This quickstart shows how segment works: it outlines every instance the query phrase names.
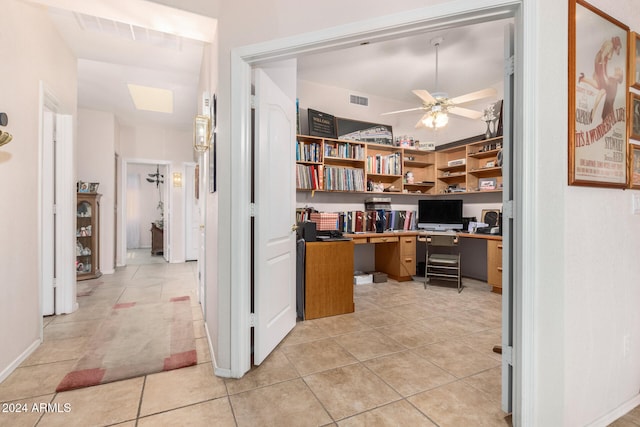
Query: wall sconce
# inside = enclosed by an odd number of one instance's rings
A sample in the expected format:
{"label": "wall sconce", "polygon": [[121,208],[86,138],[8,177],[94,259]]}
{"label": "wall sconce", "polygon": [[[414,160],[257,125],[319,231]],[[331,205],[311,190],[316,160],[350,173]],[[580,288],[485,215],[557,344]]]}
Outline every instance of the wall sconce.
{"label": "wall sconce", "polygon": [[173,175],[173,186],[176,187],[182,187],[182,174],[179,172],[174,172]]}
{"label": "wall sconce", "polygon": [[[0,130],[0,147],[8,143],[12,140],[13,136],[10,133],[3,131]],[[6,113],[2,112],[0,112],[0,125],[5,127],[8,123],[8,117]]]}
{"label": "wall sconce", "polygon": [[194,121],[194,125],[193,137],[194,139],[193,144],[195,152],[204,152],[208,150],[210,146],[210,119],[208,116],[200,115],[196,115]]}

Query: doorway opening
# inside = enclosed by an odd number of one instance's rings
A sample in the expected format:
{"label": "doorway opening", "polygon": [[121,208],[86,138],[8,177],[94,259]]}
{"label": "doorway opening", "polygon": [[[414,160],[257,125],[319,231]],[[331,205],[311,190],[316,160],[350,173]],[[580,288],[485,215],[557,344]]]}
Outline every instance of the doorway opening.
{"label": "doorway opening", "polygon": [[129,160],[123,161],[122,176],[122,191],[123,205],[121,220],[121,244],[124,265],[135,264],[143,264],[164,263],[169,261],[169,243],[170,227],[169,214],[170,210],[169,173],[169,162],[160,160],[144,159]]}
{"label": "doorway opening", "polygon": [[[334,30],[329,34],[315,33],[312,42],[306,37],[304,45],[295,39],[286,39],[267,48],[258,45],[237,49],[232,56],[231,65],[232,75],[243,76],[244,81],[232,88],[232,110],[240,113],[232,117],[232,133],[243,136],[241,143],[231,147],[237,156],[239,165],[233,164],[231,181],[233,193],[249,194],[250,184],[246,178],[251,166],[251,159],[245,154],[251,150],[248,136],[251,132],[249,108],[250,81],[249,76],[252,67],[258,67],[273,61],[291,58],[312,52],[353,46],[405,35],[431,31],[449,26],[515,17],[516,37],[522,44],[521,4],[517,2],[507,5],[497,3],[494,5],[485,5],[477,10],[466,9],[440,16],[429,14],[429,8],[424,9],[425,13],[423,17],[415,17],[409,22],[400,23],[390,18],[387,26],[378,22],[366,30],[349,28],[342,30],[344,34],[336,35]],[[232,312],[238,313],[232,319],[232,333],[241,338],[236,353],[232,355],[231,370],[233,376],[240,376],[250,368],[250,332],[248,307],[250,307],[250,266],[231,266],[238,274],[236,278],[242,285],[232,288]],[[520,105],[513,105],[514,117],[515,140],[520,141],[522,118]],[[251,251],[250,240],[242,239],[234,255],[239,255],[241,259],[250,259]],[[233,200],[232,210],[239,212],[250,212],[249,200]],[[234,229],[240,238],[250,234],[249,226],[250,222],[239,222]],[[520,273],[516,271],[503,283],[503,287],[512,286],[513,279]],[[516,64],[521,63],[523,52],[518,47],[515,57]],[[523,196],[518,190],[522,184],[516,181],[514,193],[518,199]],[[520,383],[516,372],[514,393],[519,394]],[[522,153],[518,148],[514,157],[516,163],[520,163]],[[522,224],[517,224],[513,234],[520,235]],[[517,79],[515,91],[520,93],[522,81]],[[513,251],[518,257],[521,252],[515,247]],[[521,266],[521,260],[516,259],[513,264]],[[507,303],[519,305],[520,301],[516,300]],[[257,307],[261,304],[259,297],[255,302]],[[515,325],[523,325],[517,320]],[[516,97],[521,104],[522,98]],[[513,299],[522,297],[517,295]],[[521,331],[513,331],[517,334]]]}

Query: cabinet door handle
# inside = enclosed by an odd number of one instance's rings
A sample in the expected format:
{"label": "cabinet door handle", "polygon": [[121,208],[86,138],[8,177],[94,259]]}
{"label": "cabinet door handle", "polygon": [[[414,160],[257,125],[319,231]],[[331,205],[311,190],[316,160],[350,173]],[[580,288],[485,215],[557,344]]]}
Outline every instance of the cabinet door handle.
{"label": "cabinet door handle", "polygon": [[499,249],[502,249],[504,247],[502,246],[504,245],[501,244],[497,245],[498,250]]}
{"label": "cabinet door handle", "polygon": [[503,271],[502,267],[497,267],[497,269],[500,273],[501,272]]}
{"label": "cabinet door handle", "polygon": [[382,238],[381,240],[385,242],[389,239],[386,238]]}
{"label": "cabinet door handle", "polygon": [[408,263],[410,263],[414,260],[411,258],[405,258],[405,262]]}

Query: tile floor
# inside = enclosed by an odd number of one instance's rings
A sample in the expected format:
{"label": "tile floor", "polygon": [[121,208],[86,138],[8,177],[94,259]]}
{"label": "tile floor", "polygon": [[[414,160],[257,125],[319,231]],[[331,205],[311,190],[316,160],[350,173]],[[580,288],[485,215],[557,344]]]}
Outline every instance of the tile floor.
{"label": "tile floor", "polygon": [[[431,286],[425,291],[421,283],[413,282],[358,285],[355,291],[356,313],[300,322],[264,363],[238,380],[217,378],[213,375],[200,307],[195,301],[196,263],[175,264],[130,265],[98,279],[78,283],[80,309],[72,314],[45,318],[44,343],[0,385],[0,402],[12,413],[0,412],[0,426],[271,426],[388,426],[510,426],[510,418],[500,410],[500,356],[492,351],[494,345],[500,343],[500,296],[492,293],[485,283],[469,281],[461,294],[448,286]],[[88,338],[117,301],[166,299],[187,292],[192,296],[198,358],[197,366],[56,394],[55,387],[82,354]],[[617,427],[640,426],[640,408],[616,422]],[[37,410],[43,404],[49,404],[49,411]],[[26,407],[27,412],[15,412]]]}

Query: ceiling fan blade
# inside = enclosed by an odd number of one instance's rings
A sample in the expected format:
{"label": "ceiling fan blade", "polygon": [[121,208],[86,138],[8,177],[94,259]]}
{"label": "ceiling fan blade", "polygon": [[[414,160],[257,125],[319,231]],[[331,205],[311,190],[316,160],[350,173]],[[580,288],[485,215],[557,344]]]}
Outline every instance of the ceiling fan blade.
{"label": "ceiling fan blade", "polygon": [[428,114],[425,114],[425,116],[424,114],[416,124],[415,127],[416,128],[426,127],[425,126],[423,122],[426,118],[427,118]]}
{"label": "ceiling fan blade", "polygon": [[449,113],[465,117],[471,119],[480,119],[483,115],[483,113],[478,111],[465,108],[457,107],[450,107],[448,110]]}
{"label": "ceiling fan blade", "polygon": [[426,103],[428,104],[435,103],[436,99],[426,90],[413,90],[412,92]]}
{"label": "ceiling fan blade", "polygon": [[422,107],[416,107],[418,108],[414,108],[402,110],[393,111],[380,114],[382,115],[388,115],[393,114],[406,112],[413,111],[421,110],[424,108]]}
{"label": "ceiling fan blade", "polygon": [[461,104],[492,96],[497,96],[497,91],[493,88],[487,88],[482,90],[470,93],[453,98],[450,101],[455,104]]}

